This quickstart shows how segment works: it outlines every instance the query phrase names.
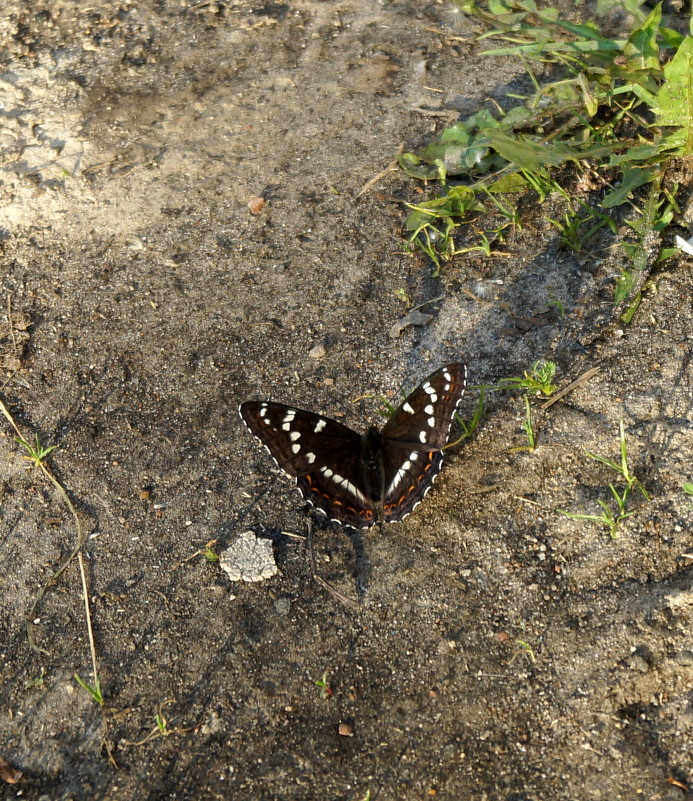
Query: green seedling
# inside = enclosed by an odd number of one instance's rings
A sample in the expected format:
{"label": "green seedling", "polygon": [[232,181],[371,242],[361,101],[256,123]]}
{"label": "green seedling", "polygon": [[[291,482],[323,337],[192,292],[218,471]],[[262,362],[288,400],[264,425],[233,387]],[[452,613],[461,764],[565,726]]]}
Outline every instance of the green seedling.
{"label": "green seedling", "polygon": [[633,490],[637,489],[645,501],[649,501],[650,497],[643,485],[631,471],[628,462],[627,447],[624,424],[621,419],[619,426],[620,452],[620,461],[616,462],[588,451],[585,452],[587,456],[609,467],[619,474],[625,480],[625,486],[620,490],[610,483],[609,487],[615,503],[615,509],[601,499],[597,501],[602,511],[599,515],[580,514],[559,510],[559,513],[571,519],[594,522],[604,526],[608,529],[611,537],[616,539],[621,522],[635,514],[635,510],[628,511],[628,504],[630,496]]}
{"label": "green seedling", "polygon": [[[33,445],[24,437],[4,403],[0,400],[0,411],[6,418],[16,433],[16,441],[26,449],[28,456],[23,457],[30,461],[52,485],[69,510],[74,521],[76,534],[73,549],[65,561],[44,584],[34,599],[26,623],[27,638],[30,646],[33,650],[49,655],[48,651],[35,643],[34,624],[36,611],[48,589],[63,573],[75,557],[78,561],[87,630],[94,680],[94,686],[88,685],[75,673],[75,679],[94,699],[103,710],[103,697],[98,676],[98,668],[95,643],[94,639],[86,575],[82,550],[84,539],[80,520],[73,503],[65,489],[51,471],[46,463],[46,458],[57,446],[50,446],[46,448],[41,445],[37,434]],[[103,718],[104,736],[103,741],[108,754],[109,762],[115,766],[111,743],[108,734],[108,723],[104,714]]]}
{"label": "green seedling", "polygon": [[76,672],[74,678],[78,685],[88,692],[92,699],[100,706],[104,706],[105,700],[102,693],[98,676],[95,677],[93,686],[84,681]]}
{"label": "green seedling", "polygon": [[511,664],[519,654],[524,653],[532,664],[536,664],[536,657],[533,649],[531,645],[525,641],[517,638],[516,643],[520,648],[513,656],[510,660]]}
{"label": "green seedling", "polygon": [[168,720],[162,711],[164,706],[174,703],[174,699],[166,699],[160,706],[154,717],[154,726],[144,738],[135,742],[127,741],[123,741],[125,745],[140,746],[154,739],[168,737],[175,734],[182,734],[194,731],[196,727],[182,728],[170,728]]}
{"label": "green seedling", "polygon": [[469,213],[483,211],[483,207],[473,191],[463,186],[449,187],[444,196],[416,205],[406,204],[411,211],[406,223],[407,230],[411,232],[406,246],[410,252],[420,250],[428,256],[436,266],[435,275],[437,275],[443,261],[449,261],[456,253],[453,234],[460,221],[466,218]]}
{"label": "green seedling", "polygon": [[411,299],[409,295],[406,290],[402,287],[395,289],[393,294],[407,306],[411,306]]}
{"label": "green seedling", "polygon": [[561,301],[557,300],[549,300],[546,305],[549,307],[555,308],[557,312],[559,317],[563,318],[565,315],[565,309],[564,305]]}
{"label": "green seedling", "polygon": [[202,551],[203,556],[207,561],[211,563],[215,563],[219,562],[219,557],[217,553],[210,547],[206,547]]}
{"label": "green seedling", "polygon": [[511,448],[509,452],[533,452],[536,447],[536,442],[535,435],[532,423],[532,416],[529,395],[525,393],[524,397],[525,409],[525,419],[522,424],[522,427],[526,434],[528,443],[528,446],[520,446]]}
{"label": "green seedling", "polygon": [[45,668],[41,668],[41,671],[39,675],[30,680],[25,684],[23,689],[26,691],[32,689],[43,689],[45,682]]}
{"label": "green seedling", "polygon": [[172,733],[168,726],[168,722],[162,711],[160,711],[155,714],[155,721],[156,729],[160,737],[164,737],[168,736]]}
{"label": "green seedling", "polygon": [[[547,221],[558,230],[562,245],[576,253],[581,252],[588,241],[603,227],[609,227],[612,233],[616,234],[618,227],[616,222],[603,213],[589,207],[586,203],[578,201],[582,213],[571,208],[564,216],[562,220],[557,220],[547,217]],[[590,226],[584,230],[585,226]]]}
{"label": "green seedling", "polygon": [[693,496],[693,483],[689,483],[687,482],[682,485],[682,488],[686,494]]}
{"label": "green seedling", "polygon": [[35,435],[35,444],[32,444],[20,436],[14,437],[15,441],[22,445],[29,454],[21,457],[31,462],[33,467],[39,468],[43,466],[45,458],[58,447],[55,445],[44,447],[40,444],[38,434]]}
{"label": "green seedling", "polygon": [[556,369],[555,363],[543,360],[539,360],[532,365],[529,371],[525,371],[523,377],[515,377],[504,379],[499,383],[498,388],[501,389],[511,390],[520,389],[524,390],[529,394],[546,397],[550,397],[557,389],[553,382],[555,377]]}
{"label": "green seedling", "polygon": [[329,698],[333,693],[327,679],[328,671],[324,671],[321,678],[315,682],[316,686],[320,689],[320,696],[321,700],[325,700]]}

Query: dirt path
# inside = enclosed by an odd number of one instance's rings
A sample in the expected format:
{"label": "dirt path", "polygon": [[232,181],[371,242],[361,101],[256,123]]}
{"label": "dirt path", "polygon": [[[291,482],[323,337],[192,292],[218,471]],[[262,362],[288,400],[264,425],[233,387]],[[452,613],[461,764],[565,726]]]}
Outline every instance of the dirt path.
{"label": "dirt path", "polygon": [[[410,148],[491,97],[502,103],[522,86],[522,65],[480,58],[471,23],[453,18],[444,3],[303,2],[93,5],[7,2],[0,23],[5,56],[3,76],[0,359],[7,382],[0,395],[27,436],[58,447],[49,462],[78,508],[88,538],[85,553],[106,717],[117,768],[110,767],[102,746],[104,716],[72,676],[92,677],[78,572],[72,566],[41,602],[35,634],[49,657],[29,649],[24,624],[34,596],[73,546],[73,522],[57,495],[22,460],[7,424],[0,439],[0,757],[25,774],[15,786],[0,781],[0,797],[35,799],[294,799],[496,801],[682,799],[693,781],[692,501],[680,487],[693,479],[691,259],[668,262],[627,329],[610,319],[613,264],[563,253],[552,228],[533,211],[497,257],[462,257],[434,277],[430,265],[402,253],[404,202],[419,199],[419,186],[395,172],[356,197],[405,142]],[[322,412],[358,428],[375,421],[377,401],[352,399],[410,388],[443,363],[467,360],[471,386],[461,412],[471,417],[480,385],[520,373],[541,357],[557,361],[561,386],[596,366],[596,377],[537,417],[538,447],[534,453],[510,453],[522,440],[523,404],[510,394],[491,395],[477,437],[453,451],[426,502],[402,524],[351,538],[335,528],[315,532],[319,571],[345,594],[356,595],[355,571],[365,586],[357,610],[341,605],[312,580],[305,541],[305,521],[297,494],[241,425],[236,408],[242,399],[271,399]],[[617,458],[619,420],[624,419],[633,469],[650,493],[612,540],[604,528],[560,516],[558,509],[595,513],[615,476],[583,451]],[[279,573],[265,582],[232,584],[218,565],[192,555],[212,539],[220,551],[250,527],[272,540]],[[388,335],[408,308],[395,293],[401,289],[435,316],[427,326]],[[147,740],[160,710],[170,733]],[[254,215],[246,204],[261,196],[265,205]]]}

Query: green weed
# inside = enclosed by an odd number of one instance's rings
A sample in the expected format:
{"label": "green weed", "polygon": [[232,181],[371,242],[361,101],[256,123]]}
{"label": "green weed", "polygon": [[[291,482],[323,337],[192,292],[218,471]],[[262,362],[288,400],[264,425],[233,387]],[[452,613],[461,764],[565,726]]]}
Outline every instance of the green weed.
{"label": "green weed", "polygon": [[585,452],[590,458],[608,466],[620,475],[625,482],[625,486],[618,490],[611,482],[609,486],[615,506],[611,506],[601,499],[597,501],[601,509],[601,514],[597,515],[571,513],[559,509],[559,513],[571,519],[594,522],[604,526],[608,529],[611,537],[616,539],[621,522],[634,514],[635,510],[628,511],[629,498],[632,492],[637,489],[646,502],[650,500],[650,496],[638,478],[631,472],[628,462],[627,447],[624,424],[621,419],[619,426],[620,460],[616,462],[588,451]]}
{"label": "green weed", "polygon": [[327,679],[328,671],[324,671],[322,675],[321,679],[315,681],[316,686],[320,689],[320,698],[324,700],[328,699],[333,693],[331,688]]}
{"label": "green weed", "polygon": [[29,455],[21,457],[32,462],[32,466],[38,468],[42,467],[45,459],[58,446],[54,445],[45,447],[40,444],[38,433],[35,436],[35,444],[31,444],[20,436],[14,437],[15,441],[22,445]]}
{"label": "green weed", "polygon": [[524,371],[523,377],[513,377],[501,380],[498,385],[499,389],[515,390],[520,388],[530,394],[545,397],[549,397],[555,392],[557,388],[553,382],[555,378],[556,368],[555,363],[545,360],[539,360],[532,365],[529,371]]}
{"label": "green weed", "polygon": [[520,653],[524,653],[532,664],[536,664],[536,656],[534,650],[530,644],[523,640],[517,638],[516,642],[520,649],[516,652],[510,660],[510,664]]}

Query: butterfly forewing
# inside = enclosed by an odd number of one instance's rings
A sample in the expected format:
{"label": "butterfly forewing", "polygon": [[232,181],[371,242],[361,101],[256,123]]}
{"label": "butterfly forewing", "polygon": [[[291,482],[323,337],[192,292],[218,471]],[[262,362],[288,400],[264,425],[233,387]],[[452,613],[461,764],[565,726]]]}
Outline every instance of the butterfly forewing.
{"label": "butterfly forewing", "polygon": [[466,382],[466,366],[460,363],[453,363],[435,372],[413,391],[394,413],[382,431],[383,443],[383,517],[386,522],[394,522],[402,519],[415,509],[430,489],[442,465],[444,448],[448,441],[453,418],[463,395]]}
{"label": "butterfly forewing", "polygon": [[335,521],[359,528],[371,526],[375,520],[375,509],[369,491],[363,487],[362,436],[338,422],[314,413],[277,403],[252,401],[241,404],[240,411],[242,418],[251,431],[265,446],[279,467],[297,480],[297,486],[304,499]]}
{"label": "butterfly forewing", "polygon": [[310,412],[271,402],[246,402],[240,406],[241,416],[251,431],[266,447],[280,468],[297,480],[297,485],[304,498],[331,519],[356,528],[368,528],[381,516],[386,523],[403,519],[418,505],[430,488],[442,464],[444,447],[447,443],[454,414],[462,397],[466,380],[466,369],[463,364],[453,363],[433,373],[402,403],[380,433],[373,429],[364,437],[338,422]]}

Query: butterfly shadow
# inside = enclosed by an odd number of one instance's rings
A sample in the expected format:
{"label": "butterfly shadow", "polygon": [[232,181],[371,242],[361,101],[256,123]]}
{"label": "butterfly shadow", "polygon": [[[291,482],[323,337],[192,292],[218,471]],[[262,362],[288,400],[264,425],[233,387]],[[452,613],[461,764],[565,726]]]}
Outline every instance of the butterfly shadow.
{"label": "butterfly shadow", "polygon": [[354,528],[337,524],[341,532],[345,533],[351,541],[354,555],[354,577],[357,595],[357,600],[343,593],[319,575],[313,537],[313,530],[314,526],[324,530],[334,525],[333,521],[326,521],[322,516],[314,521],[312,514],[307,512],[307,537],[309,550],[310,566],[313,579],[336,599],[346,606],[353,608],[358,608],[367,590],[370,580],[371,569],[370,562],[363,540],[362,533]]}

